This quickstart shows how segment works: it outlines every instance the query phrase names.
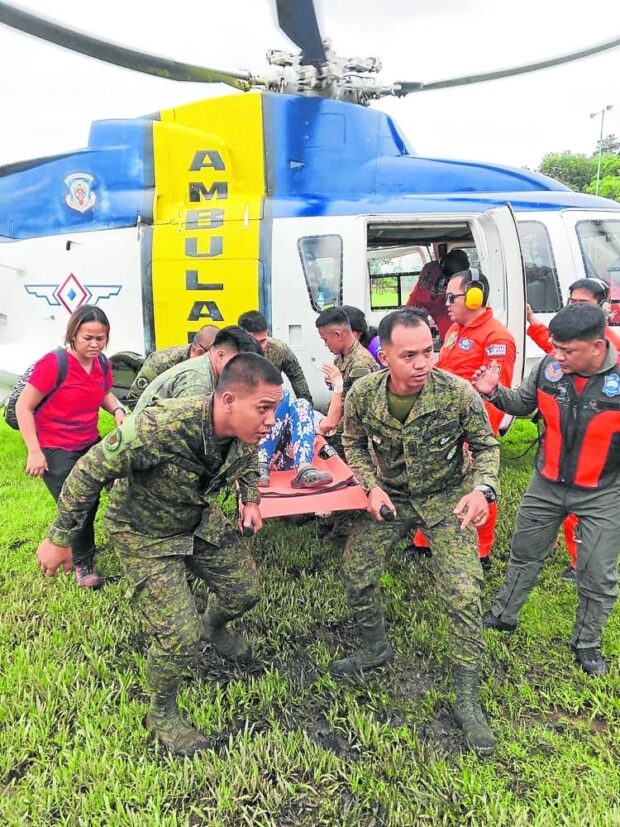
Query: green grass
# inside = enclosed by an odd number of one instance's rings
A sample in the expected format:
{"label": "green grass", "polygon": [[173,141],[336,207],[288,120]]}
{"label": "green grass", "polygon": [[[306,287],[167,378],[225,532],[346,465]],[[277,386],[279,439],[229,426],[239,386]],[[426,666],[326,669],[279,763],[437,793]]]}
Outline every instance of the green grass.
{"label": "green grass", "polygon": [[[240,624],[253,645],[256,661],[250,668],[230,668],[209,651],[202,657],[200,674],[181,693],[181,703],[192,720],[212,739],[213,750],[191,760],[176,759],[158,747],[145,731],[144,642],[133,625],[117,563],[99,528],[99,568],[110,579],[99,593],[80,593],[71,577],[44,578],[35,567],[34,551],[53,513],[53,505],[41,482],[23,475],[24,451],[18,433],[0,428],[0,494],[3,504],[0,568],[0,825],[265,825],[511,825],[620,825],[620,692],[619,665],[620,612],[616,610],[606,628],[603,648],[612,665],[608,678],[590,680],[575,668],[567,643],[575,607],[574,587],[557,579],[567,560],[562,546],[549,564],[523,612],[522,626],[512,638],[488,632],[482,695],[500,743],[495,757],[483,760],[466,751],[450,712],[451,686],[446,655],[449,627],[440,614],[427,564],[392,559],[383,580],[390,634],[399,654],[394,664],[359,681],[338,685],[325,672],[330,659],[353,646],[356,634],[338,575],[340,550],[317,539],[317,525],[270,524],[253,542],[264,587],[264,599]],[[533,437],[530,423],[519,423],[504,441],[503,492],[493,571],[487,582],[484,606],[488,606],[500,583],[516,509],[531,473],[532,454],[512,460]]]}

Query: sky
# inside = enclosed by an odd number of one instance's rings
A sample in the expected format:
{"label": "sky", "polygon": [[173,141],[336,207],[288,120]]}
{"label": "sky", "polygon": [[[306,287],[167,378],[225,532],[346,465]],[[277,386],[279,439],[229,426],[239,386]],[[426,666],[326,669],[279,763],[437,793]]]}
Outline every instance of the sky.
{"label": "sky", "polygon": [[[429,81],[496,69],[546,58],[606,40],[620,33],[620,3],[616,0],[590,0],[586,6],[552,0],[394,0],[315,0],[320,28],[339,54],[350,56],[378,56],[383,64],[381,76],[387,83],[398,80]],[[594,152],[602,120],[588,116],[610,104],[615,107],[605,115],[605,133],[620,133],[620,47],[602,55],[538,73],[472,86],[384,99],[372,105],[394,117],[419,155],[460,158],[536,168],[544,154],[553,151]],[[0,112],[0,165],[86,146],[91,121],[100,119],[133,117],[207,97],[237,92],[223,85],[186,84],[148,76],[101,63],[0,26]],[[223,69],[245,69],[258,74],[266,69],[264,54],[268,48],[293,49],[292,45],[276,26],[275,0],[228,0],[224,3],[177,0],[170,4],[146,4],[117,0],[95,3],[83,0],[22,0],[21,7],[106,40],[181,61]]]}

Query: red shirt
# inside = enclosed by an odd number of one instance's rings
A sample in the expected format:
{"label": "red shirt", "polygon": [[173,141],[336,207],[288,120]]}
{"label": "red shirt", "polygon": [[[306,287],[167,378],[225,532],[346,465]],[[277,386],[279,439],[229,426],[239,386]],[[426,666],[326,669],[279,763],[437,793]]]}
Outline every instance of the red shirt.
{"label": "red shirt", "polygon": [[[542,323],[538,322],[530,324],[526,331],[528,336],[547,354],[551,353],[553,347],[551,343],[551,339],[548,327]],[[613,344],[617,351],[620,351],[620,337],[608,324],[605,329],[605,337]]]}
{"label": "red shirt", "polygon": [[[449,329],[439,354],[438,367],[470,381],[476,370],[483,366],[487,367],[495,361],[500,367],[499,382],[506,387],[511,388],[516,352],[516,346],[513,336],[504,325],[493,317],[492,308],[485,308],[484,312],[469,325],[461,326],[454,322]],[[485,401],[485,406],[494,434],[498,432],[504,413]]]}
{"label": "red shirt", "polygon": [[[113,379],[109,362],[107,368],[107,376],[104,375],[98,358],[94,360],[91,373],[87,373],[74,355],[67,351],[67,373],[63,382],[35,414],[35,420],[37,435],[41,448],[59,448],[71,451],[78,451],[96,442],[99,438],[98,427],[99,409],[104,397],[113,385]],[[57,357],[52,351],[42,357],[36,364],[27,382],[44,395],[54,390],[58,374]]]}

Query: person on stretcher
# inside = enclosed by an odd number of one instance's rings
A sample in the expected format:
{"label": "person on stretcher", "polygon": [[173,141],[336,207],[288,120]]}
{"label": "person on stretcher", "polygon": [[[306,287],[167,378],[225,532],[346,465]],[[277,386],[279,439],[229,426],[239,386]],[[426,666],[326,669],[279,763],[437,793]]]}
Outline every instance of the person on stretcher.
{"label": "person on stretcher", "polygon": [[332,394],[328,411],[325,416],[314,410],[306,399],[295,399],[288,390],[284,389],[282,399],[275,412],[275,423],[266,437],[259,443],[258,450],[259,470],[260,474],[259,487],[268,488],[270,471],[296,470],[296,475],[291,481],[291,487],[298,489],[319,488],[332,483],[333,479],[331,473],[318,471],[313,465],[315,433],[327,436],[334,431],[342,415],[343,404],[342,400],[343,382],[341,373],[334,364],[326,364],[321,368],[327,383],[332,387]]}

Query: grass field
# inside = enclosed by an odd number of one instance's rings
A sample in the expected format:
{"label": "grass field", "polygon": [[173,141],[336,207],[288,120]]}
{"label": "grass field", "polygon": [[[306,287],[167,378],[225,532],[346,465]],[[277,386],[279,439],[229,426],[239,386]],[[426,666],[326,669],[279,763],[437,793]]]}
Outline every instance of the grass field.
{"label": "grass field", "polygon": [[[44,578],[35,567],[34,551],[54,510],[43,484],[22,474],[25,455],[19,436],[2,424],[0,428],[0,495],[2,502],[0,577],[0,825],[232,825],[341,825],[367,827],[389,825],[620,825],[620,612],[617,608],[606,628],[603,648],[612,665],[608,678],[590,679],[576,669],[567,642],[575,607],[575,587],[557,578],[567,561],[562,546],[548,566],[524,611],[519,631],[512,638],[488,632],[482,696],[500,743],[496,755],[486,760],[467,752],[450,712],[451,686],[445,652],[450,628],[439,613],[427,563],[392,558],[383,581],[390,635],[399,654],[392,666],[340,686],[325,674],[330,658],[352,648],[356,634],[338,575],[340,548],[319,541],[316,522],[300,527],[272,523],[253,541],[265,591],[263,601],[240,624],[254,647],[255,662],[247,668],[230,668],[210,650],[201,657],[200,674],[181,693],[181,703],[192,720],[212,739],[213,749],[191,760],[174,758],[158,747],[145,730],[144,641],[131,622],[118,565],[100,530],[99,567],[108,580],[98,593],[80,593],[72,577]],[[516,510],[531,472],[531,456],[512,460],[534,436],[530,423],[519,423],[504,443],[501,514],[493,570],[486,583],[485,609],[499,586]]]}

